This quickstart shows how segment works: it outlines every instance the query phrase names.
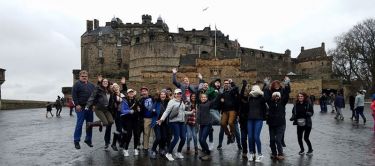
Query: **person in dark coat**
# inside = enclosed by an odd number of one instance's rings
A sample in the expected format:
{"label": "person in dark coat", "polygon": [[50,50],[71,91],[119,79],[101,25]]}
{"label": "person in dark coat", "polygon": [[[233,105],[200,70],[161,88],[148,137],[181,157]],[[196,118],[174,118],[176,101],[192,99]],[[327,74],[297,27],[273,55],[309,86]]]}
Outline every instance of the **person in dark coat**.
{"label": "person in dark coat", "polygon": [[320,112],[322,113],[326,113],[327,111],[327,101],[328,99],[326,93],[322,93],[321,98],[320,96],[319,102],[321,110]]}
{"label": "person in dark coat", "polygon": [[354,120],[356,116],[356,115],[354,107],[355,101],[355,97],[352,93],[349,97],[349,103],[351,112],[352,110],[352,115],[351,120]]}
{"label": "person in dark coat", "polygon": [[334,104],[336,108],[337,112],[336,117],[335,115],[335,119],[345,120],[344,119],[342,112],[344,110],[345,106],[345,102],[344,98],[341,93],[337,93],[339,94],[335,97],[335,102]]}
{"label": "person in dark coat", "polygon": [[309,139],[310,134],[312,127],[312,122],[311,117],[312,117],[314,113],[313,106],[309,100],[307,94],[303,92],[300,92],[297,97],[297,100],[293,109],[293,114],[291,119],[289,120],[293,121],[293,125],[297,125],[297,135],[298,141],[300,148],[300,153],[299,151],[300,156],[305,154],[302,139],[302,136],[308,146],[308,150],[306,154],[311,156],[313,152],[312,145]]}

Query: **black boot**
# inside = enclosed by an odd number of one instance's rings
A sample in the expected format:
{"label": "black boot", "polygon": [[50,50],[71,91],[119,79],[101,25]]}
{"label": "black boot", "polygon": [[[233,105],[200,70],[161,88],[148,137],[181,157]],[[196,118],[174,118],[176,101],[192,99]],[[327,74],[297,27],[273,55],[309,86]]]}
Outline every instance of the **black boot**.
{"label": "black boot", "polygon": [[113,138],[112,145],[111,146],[114,151],[118,151],[118,149],[116,145],[117,139],[118,141],[118,136],[119,134],[114,133]]}

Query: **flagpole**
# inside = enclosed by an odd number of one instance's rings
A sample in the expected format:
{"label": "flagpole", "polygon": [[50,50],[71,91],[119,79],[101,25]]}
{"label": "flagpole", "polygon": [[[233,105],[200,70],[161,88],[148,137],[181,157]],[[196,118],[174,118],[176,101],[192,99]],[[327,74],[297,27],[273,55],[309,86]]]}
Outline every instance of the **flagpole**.
{"label": "flagpole", "polygon": [[236,39],[236,58],[238,55],[238,50],[239,46],[238,43],[238,39]]}
{"label": "flagpole", "polygon": [[217,43],[216,42],[217,38],[216,34],[217,32],[216,23],[215,26],[215,43],[214,47],[215,51],[214,49],[215,59],[216,57],[217,49],[216,51]]}

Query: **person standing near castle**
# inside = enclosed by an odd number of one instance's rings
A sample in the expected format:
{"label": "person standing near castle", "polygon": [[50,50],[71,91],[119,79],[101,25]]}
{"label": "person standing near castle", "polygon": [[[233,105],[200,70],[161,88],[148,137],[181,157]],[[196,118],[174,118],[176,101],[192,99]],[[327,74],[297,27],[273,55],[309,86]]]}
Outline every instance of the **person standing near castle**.
{"label": "person standing near castle", "polygon": [[50,113],[51,117],[53,117],[52,110],[52,104],[49,102],[47,102],[46,109],[47,113],[46,111],[46,118],[48,118],[48,113]]}
{"label": "person standing near castle", "polygon": [[[224,90],[222,94],[219,94],[219,98],[222,106],[221,108],[222,112],[221,121],[221,126],[223,129],[228,138],[228,143],[234,143],[235,141],[235,122],[237,115],[238,105],[237,100],[239,95],[238,88],[232,88],[230,84],[231,84],[229,80],[224,80]],[[229,130],[228,128],[228,124],[230,128]]]}
{"label": "person standing near castle", "polygon": [[[267,103],[271,101],[272,99],[272,94],[275,92],[279,92],[283,101],[289,101],[289,95],[291,91],[290,84],[290,78],[286,76],[285,75],[283,82],[284,88],[282,85],[280,81],[279,80],[275,80],[269,85],[271,79],[268,77],[264,79],[264,88],[263,86],[264,96],[265,98]],[[281,141],[281,145],[284,147],[286,147],[286,145],[284,139],[284,137],[286,127],[284,122],[284,129]],[[284,115],[285,117],[285,114]]]}
{"label": "person standing near castle", "polygon": [[[183,83],[178,82],[176,77],[177,71],[177,69],[175,68],[173,68],[172,71],[173,72],[172,79],[173,84],[178,88],[181,89],[182,93],[182,97],[183,101],[189,101],[190,99],[190,95],[193,93],[197,93],[198,89],[198,85],[191,85],[188,77],[184,77],[183,79]],[[198,76],[199,80],[199,83],[203,83],[204,81],[202,80],[202,76],[199,72]]]}
{"label": "person standing near castle", "polygon": [[154,101],[151,95],[149,95],[149,89],[145,86],[144,86],[140,88],[142,98],[140,99],[138,104],[140,107],[141,112],[140,113],[143,118],[143,149],[145,153],[148,153],[149,145],[149,140],[152,130],[151,125],[153,114],[153,107]]}
{"label": "person standing near castle", "polygon": [[[319,100],[319,102],[321,110],[320,112],[323,113],[327,113],[327,97],[326,93],[323,92]],[[354,102],[353,100],[353,104],[354,106]]]}
{"label": "person standing near castle", "polygon": [[61,97],[59,96],[57,96],[57,98],[55,102],[56,113],[56,117],[61,117],[60,114],[62,110],[62,104]]}
{"label": "person standing near castle", "polygon": [[[104,139],[105,141],[105,148],[106,150],[109,146],[110,142],[111,130],[112,125],[114,122],[111,111],[110,110],[111,102],[114,103],[113,97],[114,98],[108,79],[104,78],[105,79],[99,80],[100,84],[96,88],[88,100],[85,109],[91,109],[95,112],[96,115],[99,119],[99,121],[93,122],[88,122],[89,126],[90,129],[95,126],[99,126],[99,131],[101,131],[101,126],[105,126],[106,128]],[[92,107],[95,106],[95,109],[92,109]]]}
{"label": "person standing near castle", "polygon": [[351,95],[349,97],[349,102],[350,108],[352,112],[351,120],[355,120],[356,115],[354,107],[355,101],[355,97],[353,93],[351,93]]}
{"label": "person standing near castle", "polygon": [[184,157],[181,153],[186,140],[186,126],[185,121],[186,115],[189,115],[195,113],[195,111],[186,111],[186,107],[183,101],[182,97],[182,93],[181,89],[175,89],[174,92],[174,98],[169,101],[166,109],[162,116],[157,122],[158,125],[160,125],[167,119],[165,118],[169,118],[169,127],[172,128],[173,137],[173,141],[170,144],[168,148],[168,154],[167,152],[166,157],[169,161],[173,161],[174,159],[172,155],[173,150],[177,143],[179,142],[178,148],[175,157],[180,158],[178,159],[183,159]]}
{"label": "person standing near castle", "polygon": [[69,99],[68,102],[68,106],[70,110],[70,114],[68,115],[73,116],[72,111],[73,113],[74,104],[72,99]]}
{"label": "person standing near castle", "polygon": [[355,102],[354,106],[356,111],[356,119],[355,121],[357,125],[359,122],[359,114],[362,117],[364,125],[366,122],[366,118],[363,113],[364,109],[364,95],[366,91],[364,90],[362,90],[358,92],[356,98],[355,97]]}
{"label": "person standing near castle", "polygon": [[342,113],[345,108],[345,101],[343,96],[340,91],[336,96],[335,99],[335,103],[334,105],[336,106],[336,110],[337,114],[336,113],[335,119],[345,120],[344,119],[343,115]]}
{"label": "person standing near castle", "polygon": [[[74,102],[76,114],[77,114],[77,118],[76,125],[74,133],[74,144],[76,149],[81,149],[80,144],[79,144],[82,132],[82,128],[84,121],[89,122],[93,122],[94,116],[93,118],[93,113],[92,111],[88,109],[84,109],[86,106],[88,100],[95,88],[95,85],[88,81],[88,72],[84,70],[82,70],[79,74],[79,81],[77,81],[74,85],[72,89],[72,97]],[[93,147],[92,142],[92,130],[87,130],[86,128],[86,137],[84,142],[90,147]]]}

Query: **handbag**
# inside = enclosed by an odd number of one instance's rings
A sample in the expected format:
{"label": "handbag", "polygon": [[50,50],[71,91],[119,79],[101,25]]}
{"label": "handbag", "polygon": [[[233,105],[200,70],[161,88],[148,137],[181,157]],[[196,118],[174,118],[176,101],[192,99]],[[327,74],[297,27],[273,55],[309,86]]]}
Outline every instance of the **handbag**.
{"label": "handbag", "polygon": [[302,118],[298,119],[297,120],[297,125],[300,126],[305,126],[306,124],[306,119]]}
{"label": "handbag", "polygon": [[177,110],[176,108],[175,110],[173,106],[172,109],[169,115],[169,118],[172,119],[178,116],[179,112],[179,109],[182,103],[182,99],[178,107],[177,106]]}
{"label": "handbag", "polygon": [[220,115],[219,111],[215,109],[211,109],[209,110],[212,118],[211,120],[211,124],[214,125],[220,125],[221,122]]}

